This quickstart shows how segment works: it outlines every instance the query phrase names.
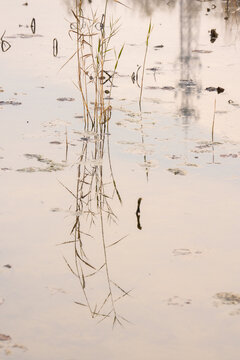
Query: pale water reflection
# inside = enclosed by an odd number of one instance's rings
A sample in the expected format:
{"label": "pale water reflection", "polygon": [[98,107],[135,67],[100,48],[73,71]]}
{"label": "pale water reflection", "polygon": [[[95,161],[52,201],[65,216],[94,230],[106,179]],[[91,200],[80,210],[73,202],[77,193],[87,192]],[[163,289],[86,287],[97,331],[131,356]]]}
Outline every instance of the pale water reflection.
{"label": "pale water reflection", "polygon": [[[119,31],[111,40],[110,49],[115,48],[116,53],[108,51],[102,68],[105,38],[111,29],[107,18],[104,26],[104,1],[85,1],[83,13],[76,12],[76,2],[57,0],[27,1],[28,5],[14,0],[11,8],[7,0],[3,0],[0,16],[4,37],[11,45],[9,51],[1,52],[2,70],[0,89],[0,165],[1,205],[0,214],[1,236],[0,271],[1,288],[0,297],[1,324],[0,329],[0,357],[21,360],[33,359],[37,360],[114,359],[216,360],[236,359],[239,349],[239,254],[239,161],[240,157],[239,94],[239,53],[238,1],[143,1],[131,0],[124,6],[116,1],[108,1],[108,17],[119,18]],[[143,86],[142,112],[139,108],[139,96],[150,16],[154,27],[150,37]],[[55,58],[52,52],[53,38],[58,40],[58,54]],[[36,18],[36,35],[32,38],[30,24]],[[94,16],[92,10],[97,10],[96,20],[85,21]]]}

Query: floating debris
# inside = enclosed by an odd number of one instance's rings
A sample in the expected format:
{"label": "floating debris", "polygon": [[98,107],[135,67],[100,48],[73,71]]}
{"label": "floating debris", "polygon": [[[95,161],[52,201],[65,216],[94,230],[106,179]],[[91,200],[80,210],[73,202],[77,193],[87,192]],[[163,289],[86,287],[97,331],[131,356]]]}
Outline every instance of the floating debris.
{"label": "floating debris", "polygon": [[57,101],[66,102],[64,101],[68,102],[75,101],[75,99],[70,97],[63,97],[61,98],[57,98]]}
{"label": "floating debris", "polygon": [[162,89],[158,86],[146,86],[145,89],[150,90],[155,90]]}
{"label": "floating debris", "polygon": [[210,42],[213,43],[215,42],[218,37],[218,32],[217,34],[216,29],[211,29],[210,32]]}
{"label": "floating debris", "polygon": [[1,47],[2,52],[6,52],[7,51],[11,48],[11,44],[7,41],[3,39],[6,32],[5,30],[4,32],[0,39]]}
{"label": "floating debris", "polygon": [[197,145],[196,147],[201,149],[208,148],[213,146],[222,145],[222,143],[220,142],[200,142],[200,145]]}
{"label": "floating debris", "polygon": [[15,106],[22,105],[22,103],[21,102],[13,101],[0,101],[0,106],[3,105],[11,105]]}
{"label": "floating debris", "polygon": [[175,175],[179,175],[183,176],[186,175],[186,172],[178,168],[170,168],[167,170]]}
{"label": "floating debris", "polygon": [[16,344],[15,344],[11,346],[13,347],[11,348],[15,348],[20,349],[24,351],[27,351],[29,349],[27,347],[22,345]]}
{"label": "floating debris", "polygon": [[236,154],[237,153],[231,153],[229,154],[220,154],[220,157],[225,158],[239,158],[240,157],[240,153]]}
{"label": "floating debris", "polygon": [[143,198],[139,198],[138,200],[136,213],[137,221],[137,228],[140,230],[142,230],[142,228],[140,220],[140,207],[142,199]]}
{"label": "floating debris", "polygon": [[226,305],[239,305],[240,303],[240,294],[238,294],[230,292],[220,292],[215,295],[214,298],[218,299],[221,303],[221,304]]}
{"label": "floating debris", "polygon": [[235,107],[239,107],[239,104],[234,102],[234,101],[230,99],[229,101],[228,99],[228,103],[233,106]]}
{"label": "floating debris", "polygon": [[172,253],[173,253],[174,256],[177,256],[182,255],[183,256],[192,254],[190,250],[190,249],[185,248],[182,248],[178,249],[174,249]]}
{"label": "floating debris", "polygon": [[51,141],[50,144],[58,145],[63,144],[59,141]]}
{"label": "floating debris", "polygon": [[58,293],[66,294],[66,291],[61,288],[56,288],[47,286],[46,288],[48,289],[51,295],[54,295]]}
{"label": "floating debris", "polygon": [[211,92],[217,91],[217,88],[215,87],[208,87],[204,90]]}
{"label": "floating debris", "polygon": [[58,41],[55,37],[53,40],[53,56],[56,57],[57,57],[58,53]]}
{"label": "floating debris", "polygon": [[2,267],[5,267],[9,269],[11,269],[13,267],[9,264],[7,264]]}
{"label": "floating debris", "polygon": [[23,39],[29,39],[37,37],[43,37],[43,35],[37,34],[24,34],[20,33],[22,34],[17,34],[12,36],[8,36],[5,38],[12,39],[20,38]]}
{"label": "floating debris", "polygon": [[179,256],[194,255],[199,255],[203,253],[200,251],[193,251],[187,248],[180,248],[178,249],[174,249],[172,252],[174,256]]}
{"label": "floating debris", "polygon": [[12,338],[8,335],[0,334],[0,341],[10,341],[11,339]]}
{"label": "floating debris", "polygon": [[165,86],[161,88],[161,90],[165,90],[170,91],[175,90],[175,87],[171,86]]}
{"label": "floating debris", "polygon": [[25,158],[26,157],[29,159],[35,159],[40,162],[43,163],[47,164],[48,166],[44,168],[34,167],[29,167],[18,169],[16,170],[19,172],[25,172],[29,173],[38,172],[54,172],[63,170],[66,165],[62,163],[57,163],[50,159],[42,157],[41,155],[37,154],[25,154]]}
{"label": "floating debris", "polygon": [[171,297],[166,300],[163,301],[167,303],[167,305],[172,306],[178,306],[182,307],[186,305],[190,305],[192,302],[192,300],[190,299],[185,299],[178,296],[175,296]]}
{"label": "floating debris", "polygon": [[205,54],[212,53],[212,51],[211,50],[207,50],[198,49],[191,51],[195,53]]}
{"label": "floating debris", "polygon": [[156,45],[155,47],[154,45],[154,50],[158,50],[164,47],[164,45]]}
{"label": "floating debris", "polygon": [[5,167],[6,168],[1,168],[1,171],[11,171],[13,169],[9,168]]}
{"label": "floating debris", "polygon": [[220,87],[216,87],[218,88],[216,89],[218,94],[219,94],[225,91],[225,89]]}
{"label": "floating debris", "polygon": [[191,167],[198,167],[198,165],[194,163],[187,163],[184,165]]}
{"label": "floating debris", "polygon": [[35,34],[36,30],[36,21],[34,17],[31,22],[31,25],[30,25],[32,33]]}

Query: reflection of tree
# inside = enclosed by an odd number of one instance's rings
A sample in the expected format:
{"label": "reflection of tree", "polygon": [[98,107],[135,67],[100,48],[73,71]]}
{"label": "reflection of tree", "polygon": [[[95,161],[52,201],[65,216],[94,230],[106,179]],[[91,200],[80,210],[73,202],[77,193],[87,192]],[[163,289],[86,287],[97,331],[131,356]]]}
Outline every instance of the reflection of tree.
{"label": "reflection of tree", "polygon": [[222,0],[222,8],[223,6],[225,20],[228,20],[229,18],[233,20],[236,20],[239,16],[239,11],[240,1],[238,0],[228,0],[224,1]]}
{"label": "reflection of tree", "polygon": [[181,102],[179,112],[185,123],[188,123],[191,118],[197,119],[198,115],[193,103],[193,99],[196,93],[199,93],[200,88],[196,78],[196,71],[200,65],[200,62],[197,53],[193,53],[193,50],[196,49],[198,30],[199,32],[199,26],[198,13],[200,9],[200,5],[195,2],[187,0],[180,0],[180,54],[179,58],[180,64],[180,80],[178,84],[179,94],[180,92]]}
{"label": "reflection of tree", "polygon": [[[174,7],[178,1],[179,0],[126,0],[122,0],[122,2],[132,8],[137,8],[141,10],[145,13],[149,15],[150,15],[154,12],[153,11],[160,7],[163,9],[170,9]],[[62,0],[67,6],[69,9],[72,8],[73,4],[74,4],[75,0]],[[90,3],[94,4],[95,0],[82,0],[83,3]],[[103,4],[105,0],[102,0]],[[113,1],[115,0],[110,0]]]}
{"label": "reflection of tree", "polygon": [[149,15],[151,15],[157,8],[166,9],[168,10],[172,8],[177,4],[178,0],[130,0],[129,2],[129,6],[139,8],[145,13]]}
{"label": "reflection of tree", "polygon": [[[226,21],[226,27],[229,37],[232,35],[236,36],[238,35],[239,37],[238,31],[239,27],[240,13],[239,9],[240,7],[240,0],[229,0],[225,1],[222,1],[222,7],[223,11],[221,15],[223,16],[225,21]],[[237,34],[236,32],[232,32],[234,29],[234,27],[237,31]],[[236,37],[234,40],[236,41]]]}

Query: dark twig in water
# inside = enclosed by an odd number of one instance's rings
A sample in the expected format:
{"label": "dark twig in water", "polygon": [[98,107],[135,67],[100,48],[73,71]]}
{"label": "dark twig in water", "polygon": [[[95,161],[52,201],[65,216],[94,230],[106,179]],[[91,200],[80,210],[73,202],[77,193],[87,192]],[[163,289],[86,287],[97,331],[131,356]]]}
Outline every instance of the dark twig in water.
{"label": "dark twig in water", "polygon": [[36,21],[34,17],[31,22],[31,25],[30,25],[32,33],[35,34],[36,32]]}
{"label": "dark twig in water", "polygon": [[58,53],[58,41],[55,37],[53,40],[53,56],[56,57],[57,57]]}
{"label": "dark twig in water", "polygon": [[7,51],[11,48],[11,44],[10,43],[3,39],[6,32],[6,29],[0,39],[1,44],[1,48],[2,52],[6,52]]}
{"label": "dark twig in water", "polygon": [[142,227],[140,221],[140,207],[142,199],[143,198],[139,198],[138,201],[136,213],[137,221],[137,228],[140,230],[142,230]]}

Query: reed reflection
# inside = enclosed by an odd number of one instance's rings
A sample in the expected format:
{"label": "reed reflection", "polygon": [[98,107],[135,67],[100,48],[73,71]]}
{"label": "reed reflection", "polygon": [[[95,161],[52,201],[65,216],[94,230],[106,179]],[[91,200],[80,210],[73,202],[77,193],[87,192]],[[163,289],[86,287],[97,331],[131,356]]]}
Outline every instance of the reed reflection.
{"label": "reed reflection", "polygon": [[129,291],[126,291],[112,279],[109,261],[109,251],[127,236],[116,239],[109,239],[109,225],[114,226],[117,222],[117,217],[112,207],[115,199],[122,204],[122,200],[118,190],[112,168],[110,153],[110,144],[109,125],[112,109],[110,103],[114,77],[123,48],[121,48],[112,65],[112,71],[105,69],[106,61],[109,67],[108,55],[112,57],[110,49],[110,43],[118,28],[117,22],[111,22],[110,27],[106,27],[107,1],[103,9],[101,18],[97,18],[95,14],[84,12],[80,2],[76,2],[76,6],[73,12],[74,19],[70,27],[70,36],[76,40],[77,48],[75,55],[77,59],[78,73],[78,81],[76,85],[80,92],[83,108],[83,131],[78,134],[83,143],[77,163],[76,191],[71,193],[75,200],[75,220],[71,232],[73,239],[67,243],[73,245],[74,261],[65,259],[70,270],[78,279],[82,292],[80,299],[77,304],[87,307],[92,317],[101,321],[107,318],[112,318],[113,325],[123,323],[126,319],[117,312],[117,304],[120,300],[129,295]]}
{"label": "reed reflection", "polygon": [[185,0],[180,0],[180,51],[179,59],[180,69],[180,79],[178,83],[178,87],[177,96],[180,96],[180,103],[178,112],[183,121],[184,124],[188,124],[192,119],[197,120],[199,116],[194,103],[196,96],[199,96],[201,90],[201,86],[198,81],[197,76],[201,65],[198,53],[193,51],[196,50],[197,43],[200,24],[199,21],[199,13],[201,9],[201,5],[196,2]]}

